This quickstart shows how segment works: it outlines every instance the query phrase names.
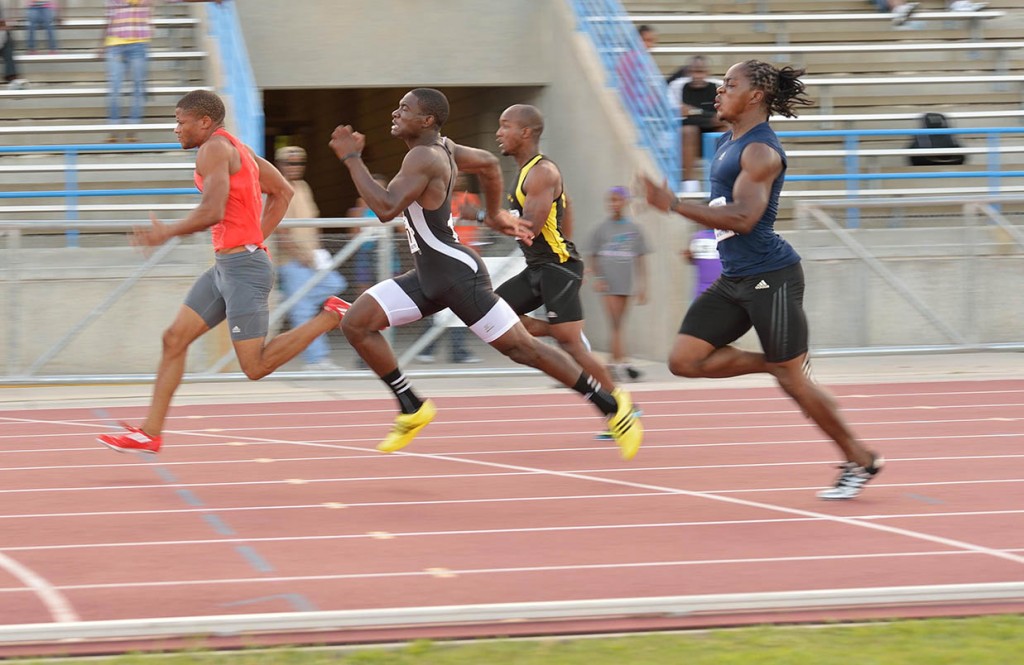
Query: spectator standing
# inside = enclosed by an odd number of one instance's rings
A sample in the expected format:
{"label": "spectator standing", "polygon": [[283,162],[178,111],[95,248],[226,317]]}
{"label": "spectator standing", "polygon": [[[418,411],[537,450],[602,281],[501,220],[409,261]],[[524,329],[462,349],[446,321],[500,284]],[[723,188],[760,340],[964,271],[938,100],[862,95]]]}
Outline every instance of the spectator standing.
{"label": "spectator standing", "polygon": [[711,286],[722,273],[722,265],[717,245],[718,243],[714,229],[703,228],[692,235],[688,247],[682,253],[684,258],[696,268],[696,276],[693,297],[695,299]]}
{"label": "spectator standing", "polygon": [[4,78],[9,89],[19,89],[25,86],[26,81],[18,75],[17,68],[14,57],[14,40],[12,31],[6,21],[3,9],[3,4],[0,2],[0,51],[4,64]]}
{"label": "spectator standing", "polygon": [[[277,250],[275,254],[282,293],[288,299],[330,262],[330,253],[322,248],[319,231],[316,227],[277,228]],[[276,165],[295,190],[283,219],[311,219],[319,217],[319,211],[310,187],[304,179],[307,160],[306,150],[297,146],[287,146],[276,150],[275,157]],[[317,316],[324,301],[330,296],[340,294],[347,286],[345,279],[335,270],[331,270],[291,307],[288,313],[290,324],[294,328]],[[326,333],[314,339],[301,354],[305,370],[328,371],[343,369],[330,360],[330,347]]]}
{"label": "spectator standing", "polygon": [[631,298],[635,296],[637,304],[645,305],[647,294],[647,271],[644,256],[650,251],[641,227],[625,215],[629,197],[628,189],[618,186],[609,191],[608,198],[609,218],[596,228],[591,239],[592,262],[595,280],[595,290],[602,294],[605,307],[611,326],[611,359],[610,370],[616,380],[640,378],[641,374],[626,358],[623,330],[626,312]]}
{"label": "spectator standing", "polygon": [[57,0],[25,0],[25,8],[27,27],[27,46],[29,53],[36,53],[36,30],[45,32],[50,53],[55,53],[57,49],[56,34],[56,24],[59,19],[59,6]]}
{"label": "spectator standing", "polygon": [[[145,85],[147,74],[149,44],[153,38],[152,17],[153,7],[162,0],[106,0],[106,10],[107,26],[103,37],[108,81],[108,122],[115,125],[121,121],[120,100],[121,85],[126,75],[131,78],[132,100],[129,113],[129,122],[136,124],[141,122],[145,100]],[[170,3],[179,2],[201,2],[212,1],[220,4],[223,0],[163,0]],[[135,142],[135,133],[127,132],[124,138],[130,142]],[[113,132],[108,138],[108,142],[117,142],[118,136]]]}

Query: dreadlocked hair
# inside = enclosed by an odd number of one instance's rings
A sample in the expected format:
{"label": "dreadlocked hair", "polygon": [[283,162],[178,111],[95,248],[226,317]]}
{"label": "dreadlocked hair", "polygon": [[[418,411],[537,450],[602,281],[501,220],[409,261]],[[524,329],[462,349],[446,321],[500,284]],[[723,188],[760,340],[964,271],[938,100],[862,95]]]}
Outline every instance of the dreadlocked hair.
{"label": "dreadlocked hair", "polygon": [[785,117],[796,117],[794,106],[807,106],[812,105],[813,101],[805,96],[805,85],[798,79],[806,73],[806,69],[795,69],[790,66],[779,68],[758,60],[749,60],[743,63],[747,74],[753,87],[765,92],[765,101],[770,115],[781,115]]}

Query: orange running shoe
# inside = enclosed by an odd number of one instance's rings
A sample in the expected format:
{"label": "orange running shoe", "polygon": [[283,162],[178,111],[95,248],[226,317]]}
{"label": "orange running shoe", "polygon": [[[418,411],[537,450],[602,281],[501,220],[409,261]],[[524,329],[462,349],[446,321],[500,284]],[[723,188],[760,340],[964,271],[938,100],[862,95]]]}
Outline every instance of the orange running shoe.
{"label": "orange running shoe", "polygon": [[162,443],[162,436],[152,437],[141,430],[125,423],[120,423],[125,431],[120,433],[108,434],[102,434],[97,437],[97,441],[118,452],[125,452],[136,451],[151,454],[159,453]]}

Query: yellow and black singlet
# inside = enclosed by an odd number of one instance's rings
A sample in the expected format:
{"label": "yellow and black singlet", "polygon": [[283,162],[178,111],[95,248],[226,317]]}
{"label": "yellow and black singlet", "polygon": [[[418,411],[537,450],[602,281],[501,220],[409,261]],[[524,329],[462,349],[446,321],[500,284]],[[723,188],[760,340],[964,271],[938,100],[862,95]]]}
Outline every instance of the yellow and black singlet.
{"label": "yellow and black singlet", "polygon": [[[571,258],[579,260],[579,256],[573,243],[564,237],[561,224],[565,208],[566,201],[563,184],[563,189],[552,203],[547,218],[544,222],[540,234],[534,238],[532,245],[521,245],[528,265],[544,263],[564,263]],[[522,218],[526,197],[523,186],[529,172],[537,163],[546,158],[542,154],[538,154],[527,162],[520,170],[514,187],[508,195],[511,213]]]}

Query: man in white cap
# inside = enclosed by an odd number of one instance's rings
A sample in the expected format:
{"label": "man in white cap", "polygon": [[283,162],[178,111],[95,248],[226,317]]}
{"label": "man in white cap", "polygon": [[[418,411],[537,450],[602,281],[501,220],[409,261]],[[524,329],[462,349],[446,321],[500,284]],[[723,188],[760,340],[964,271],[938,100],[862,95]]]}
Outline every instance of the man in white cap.
{"label": "man in white cap", "polygon": [[[284,297],[289,298],[317,273],[320,267],[329,260],[330,254],[322,248],[318,228],[312,227],[279,228],[275,234],[277,246],[274,256]],[[292,186],[295,192],[283,219],[312,219],[320,216],[310,185],[303,179],[307,160],[306,150],[297,146],[284,146],[275,152],[276,165]],[[341,293],[347,286],[345,279],[336,270],[331,270],[321,280],[293,305],[288,314],[291,325],[295,327],[316,316],[326,298]],[[330,347],[326,335],[321,335],[302,352],[305,369],[325,371],[342,369],[330,360]]]}

